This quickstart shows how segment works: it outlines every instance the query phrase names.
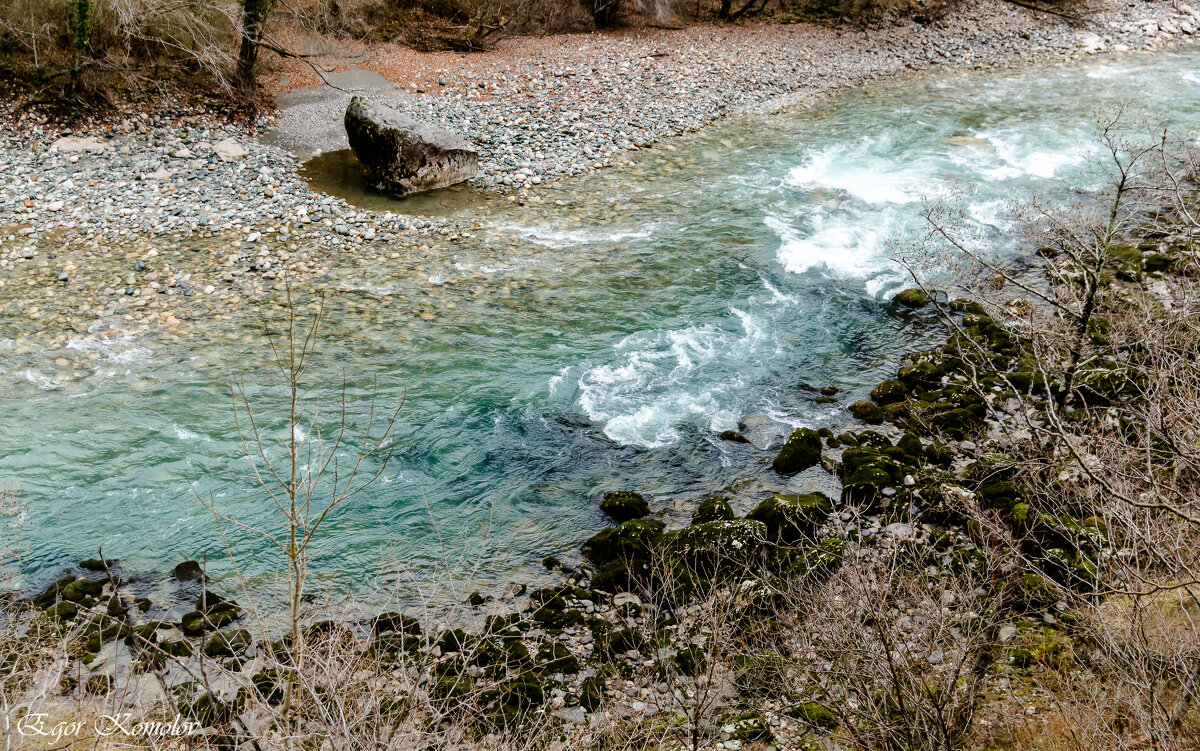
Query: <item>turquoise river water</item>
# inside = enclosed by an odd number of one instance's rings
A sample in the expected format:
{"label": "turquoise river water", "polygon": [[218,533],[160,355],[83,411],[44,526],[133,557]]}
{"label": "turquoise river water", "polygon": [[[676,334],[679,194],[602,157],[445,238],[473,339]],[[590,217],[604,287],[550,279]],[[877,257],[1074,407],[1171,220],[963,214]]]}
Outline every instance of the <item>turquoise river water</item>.
{"label": "turquoise river water", "polygon": [[[482,587],[532,575],[546,553],[569,559],[581,540],[605,525],[596,500],[605,489],[632,488],[649,494],[656,508],[729,489],[748,495],[779,485],[760,461],[792,426],[843,425],[845,404],[863,396],[905,353],[938,334],[927,320],[890,311],[886,299],[908,283],[891,253],[923,228],[922,200],[958,194],[979,237],[997,254],[1016,249],[1005,206],[1036,195],[1053,201],[1097,185],[1092,134],[1098,107],[1126,100],[1146,120],[1188,127],[1200,121],[1200,52],[1185,50],[991,74],[951,74],[861,87],[776,115],[738,118],[629,158],[624,165],[542,191],[548,200],[536,208],[487,199],[472,207],[484,225],[472,240],[445,247],[435,272],[418,279],[383,267],[347,282],[329,299],[315,375],[336,384],[348,373],[352,419],[362,416],[371,382],[378,383],[380,404],[404,403],[396,429],[397,451],[379,481],[332,516],[314,547],[314,568],[329,588],[362,596],[401,579],[419,580],[440,571]],[[1,362],[0,486],[18,488],[26,505],[27,579],[36,583],[102,547],[130,570],[162,575],[179,560],[207,555],[218,578],[231,572],[211,516],[193,498],[198,492],[245,521],[271,525],[271,504],[238,474],[247,468],[231,419],[227,383],[238,374],[259,397],[269,382],[263,343],[249,329],[185,347],[149,338],[102,343],[84,338],[71,344],[93,364],[85,377],[65,381],[28,362]],[[277,559],[253,534],[233,530],[228,539],[247,574],[265,577]],[[803,385],[840,387],[840,405],[817,405]],[[723,442],[715,434],[741,423],[759,446]],[[432,321],[411,314],[414,297],[438,309]],[[322,386],[315,392],[329,401],[338,389]]]}

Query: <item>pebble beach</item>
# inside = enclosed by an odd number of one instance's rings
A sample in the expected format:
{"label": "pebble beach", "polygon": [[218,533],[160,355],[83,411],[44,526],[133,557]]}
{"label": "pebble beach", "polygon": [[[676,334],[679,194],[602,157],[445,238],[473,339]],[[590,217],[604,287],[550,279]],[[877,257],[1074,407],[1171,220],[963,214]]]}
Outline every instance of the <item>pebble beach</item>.
{"label": "pebble beach", "polygon": [[[339,122],[351,91],[328,88],[288,105],[306,86],[320,83],[309,68],[297,65],[267,80],[284,106],[249,123],[234,124],[212,111],[176,104],[100,117],[69,130],[53,128],[37,111],[5,106],[0,124],[0,338],[36,346],[82,334],[136,336],[153,330],[182,334],[185,320],[212,316],[280,289],[284,277],[295,283],[326,278],[332,269],[391,262],[412,263],[473,228],[472,219],[410,216],[398,200],[393,211],[366,210],[314,189],[298,172],[302,157],[346,147]],[[1092,54],[1135,52],[1190,40],[1200,24],[1200,14],[1188,5],[1159,2],[1112,3],[1075,24],[990,0],[937,24],[899,23],[885,34],[804,24],[689,27],[681,30],[646,29],[508,40],[495,50],[480,54],[420,53],[385,45],[355,65],[379,83],[365,91],[416,117],[464,134],[480,151],[480,173],[472,183],[477,191],[537,205],[539,187],[611,165],[623,155],[697,129],[722,117],[789,106],[833,90],[884,77],[934,70],[999,68],[1032,61],[1069,60]],[[350,68],[330,59],[329,70]]]}

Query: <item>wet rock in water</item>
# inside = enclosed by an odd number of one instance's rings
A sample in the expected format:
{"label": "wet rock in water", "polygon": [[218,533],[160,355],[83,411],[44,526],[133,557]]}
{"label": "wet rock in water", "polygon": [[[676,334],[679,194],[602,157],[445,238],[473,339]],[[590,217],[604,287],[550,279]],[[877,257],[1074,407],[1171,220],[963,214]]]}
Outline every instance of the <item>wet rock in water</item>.
{"label": "wet rock in water", "polygon": [[777,473],[784,475],[793,475],[819,463],[821,454],[821,443],[819,433],[808,428],[798,428],[789,437],[771,465]]}
{"label": "wet rock in water", "polygon": [[197,561],[189,560],[181,563],[176,566],[174,570],[174,576],[179,581],[201,581],[204,577],[204,573],[202,567]]}
{"label": "wet rock in water", "polygon": [[379,190],[401,197],[457,184],[475,176],[478,166],[478,153],[464,138],[434,125],[418,121],[382,105],[369,102],[356,95],[347,109],[344,122],[349,142],[359,162],[361,171],[369,183]]}
{"label": "wet rock in water", "polygon": [[749,443],[750,441],[743,435],[737,431],[733,430],[726,430],[721,432],[718,436],[722,440],[739,443]]}
{"label": "wet rock in water", "polygon": [[97,572],[101,572],[105,571],[111,566],[115,565],[116,561],[112,559],[104,559],[90,558],[79,562],[79,567],[85,570]]}
{"label": "wet rock in water", "polygon": [[917,309],[922,308],[929,304],[930,299],[926,293],[919,289],[914,288],[910,288],[897,293],[892,300],[894,304],[913,309]]}
{"label": "wet rock in water", "polygon": [[247,629],[237,629],[227,634],[219,633],[212,636],[205,645],[204,652],[207,657],[231,657],[240,654],[248,649],[252,643],[252,639]]}
{"label": "wet rock in water", "polygon": [[634,491],[611,491],[604,493],[603,500],[600,505],[600,509],[613,520],[619,523],[646,516],[651,512],[645,497]]}

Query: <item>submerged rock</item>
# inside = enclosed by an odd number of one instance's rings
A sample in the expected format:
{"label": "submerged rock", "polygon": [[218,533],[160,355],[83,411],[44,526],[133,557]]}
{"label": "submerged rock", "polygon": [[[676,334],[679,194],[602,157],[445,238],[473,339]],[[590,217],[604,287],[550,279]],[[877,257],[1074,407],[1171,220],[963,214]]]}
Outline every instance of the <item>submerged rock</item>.
{"label": "submerged rock", "polygon": [[433,125],[418,121],[389,108],[355,96],[347,109],[344,120],[349,143],[357,158],[363,175],[378,190],[401,197],[456,184],[474,177],[478,167],[478,153],[464,138]]}

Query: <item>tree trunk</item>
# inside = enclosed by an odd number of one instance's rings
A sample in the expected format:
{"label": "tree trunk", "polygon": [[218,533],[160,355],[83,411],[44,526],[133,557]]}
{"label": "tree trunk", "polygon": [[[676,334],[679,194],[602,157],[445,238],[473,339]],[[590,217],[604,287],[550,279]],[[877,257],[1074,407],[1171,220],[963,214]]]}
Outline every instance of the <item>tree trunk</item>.
{"label": "tree trunk", "polygon": [[78,92],[80,87],[79,75],[83,65],[83,57],[90,48],[90,39],[92,0],[75,0],[75,15],[72,39],[74,50],[74,63],[70,78],[70,87],[73,92]]}
{"label": "tree trunk", "polygon": [[242,0],[242,36],[237,68],[236,83],[239,89],[246,94],[253,94],[255,80],[255,71],[259,48],[270,7],[271,0]]}

